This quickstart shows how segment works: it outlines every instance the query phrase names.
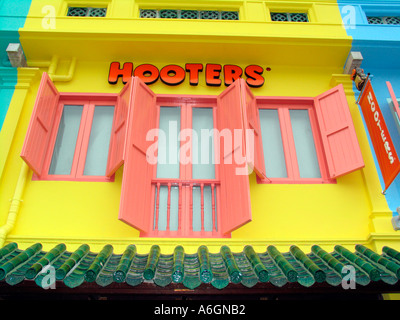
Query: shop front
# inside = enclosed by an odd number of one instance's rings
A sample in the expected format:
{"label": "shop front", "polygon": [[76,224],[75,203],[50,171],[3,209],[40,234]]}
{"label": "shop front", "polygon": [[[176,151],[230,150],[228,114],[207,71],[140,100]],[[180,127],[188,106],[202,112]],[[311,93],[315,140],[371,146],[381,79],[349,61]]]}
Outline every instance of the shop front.
{"label": "shop front", "polygon": [[[364,125],[354,97],[351,78],[342,71],[351,48],[351,38],[345,33],[337,4],[329,1],[304,2],[300,5],[287,1],[271,4],[262,1],[217,3],[211,5],[173,3],[165,7],[142,1],[99,1],[99,8],[74,6],[74,1],[53,1],[55,18],[43,28],[43,19],[52,19],[41,11],[47,2],[33,1],[25,26],[19,33],[28,65],[20,71],[27,73],[28,94],[13,115],[19,118],[15,131],[7,133],[12,142],[2,168],[1,189],[0,278],[1,289],[25,287],[27,293],[52,285],[59,293],[92,294],[210,295],[221,293],[265,295],[304,293],[317,294],[382,293],[398,291],[397,234],[392,230],[386,232],[391,223],[391,212],[382,191]],[[204,12],[213,13],[218,19],[203,19]],[[355,276],[345,283],[347,270]],[[198,18],[187,20],[188,10]],[[283,11],[288,20],[276,20]],[[346,286],[353,281],[359,291]]]}

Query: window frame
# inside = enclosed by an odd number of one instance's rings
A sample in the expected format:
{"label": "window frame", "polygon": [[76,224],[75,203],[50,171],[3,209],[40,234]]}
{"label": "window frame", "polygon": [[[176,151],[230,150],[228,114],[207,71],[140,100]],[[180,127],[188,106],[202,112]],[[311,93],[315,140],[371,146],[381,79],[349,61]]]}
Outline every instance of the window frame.
{"label": "window frame", "polygon": [[318,19],[318,15],[316,14],[315,3],[310,4],[306,3],[299,3],[291,2],[286,4],[274,2],[269,3],[265,2],[266,10],[266,16],[268,22],[276,23],[297,24],[301,22],[291,21],[273,21],[271,18],[271,13],[279,13],[294,14],[299,13],[306,14],[307,18],[307,22],[302,22],[303,23],[311,23],[320,22]]}
{"label": "window frame", "polygon": [[[221,192],[218,186],[220,183],[220,164],[214,158],[215,174],[215,179],[193,179],[192,160],[187,163],[181,163],[182,158],[181,148],[188,142],[180,141],[179,150],[179,178],[157,178],[157,164],[153,168],[153,173],[152,184],[161,183],[169,187],[173,184],[178,185],[180,189],[178,210],[187,210],[186,215],[184,211],[178,212],[178,230],[174,231],[168,230],[169,225],[168,221],[169,217],[167,212],[167,230],[158,230],[158,225],[157,208],[152,212],[151,221],[154,221],[153,230],[147,232],[141,231],[140,237],[151,237],[174,238],[184,237],[187,238],[230,238],[231,234],[223,234],[220,228],[216,228],[219,224],[221,220]],[[158,94],[156,103],[157,111],[157,117],[156,128],[160,128],[160,113],[161,107],[180,107],[181,130],[193,129],[192,116],[193,108],[207,108],[212,109],[213,117],[213,128],[217,130],[217,96],[200,96],[168,95]],[[188,201],[189,194],[194,191],[192,189],[183,191],[182,181],[185,185],[193,182],[197,185],[202,182],[206,184],[215,183],[215,190],[214,188],[216,202],[215,211],[213,215],[213,227],[212,231],[204,231],[204,215],[202,215],[201,231],[194,231],[191,229],[193,224],[193,213],[189,212],[193,204]],[[152,194],[151,196],[153,203],[156,203],[156,184],[152,187]],[[217,147],[217,137],[214,135],[214,156],[216,156],[215,148]]]}
{"label": "window frame", "polygon": [[[230,21],[237,22],[243,19],[245,14],[245,10],[243,0],[232,0],[227,3],[205,3],[201,1],[197,0],[193,2],[189,3],[182,4],[181,2],[173,1],[162,5],[158,2],[152,1],[144,1],[140,0],[135,2],[134,7],[133,13],[133,17],[144,20],[148,19],[152,20],[154,19],[158,19],[162,21],[186,21],[191,20],[207,22],[223,21],[224,22]],[[210,19],[186,19],[176,18],[172,19],[160,18],[157,13],[157,18],[141,18],[141,10],[184,10],[207,11],[234,11],[238,13],[238,20],[224,20],[220,19],[216,20]]]}
{"label": "window frame", "polygon": [[[272,22],[293,22],[302,23],[306,23],[310,22],[309,20],[309,16],[308,12],[286,12],[288,11],[283,12],[271,11],[270,14],[270,18]],[[292,15],[294,15],[295,14],[300,14],[305,15],[306,21],[300,21],[292,20]],[[281,14],[286,16],[287,20],[273,20],[272,16],[274,15],[272,14]]]}
{"label": "window frame", "polygon": [[[325,153],[319,128],[313,99],[308,98],[284,97],[256,97],[258,110],[263,109],[277,109],[278,113],[284,153],[287,176],[286,178],[269,178],[263,179],[257,176],[257,184],[319,184],[336,183],[336,180],[329,177]],[[321,176],[321,178],[301,178],[296,153],[296,149],[294,144],[292,128],[290,121],[290,117],[288,114],[290,109],[305,110],[307,108],[318,162]]]}
{"label": "window frame", "polygon": [[[139,19],[149,19],[172,20],[185,20],[208,21],[240,21],[240,14],[239,10],[226,10],[216,9],[212,10],[202,9],[196,9],[192,8],[188,9],[172,9],[170,8],[156,9],[144,7],[139,9]],[[207,11],[218,12],[218,18],[215,19],[201,18],[202,12],[209,12]],[[161,17],[161,11],[176,11],[177,17]],[[184,12],[189,12],[191,11],[195,11],[198,17],[194,18],[183,17],[182,14]],[[143,11],[155,11],[155,17],[146,17],[142,16]],[[237,14],[237,19],[223,19],[224,15],[229,13],[233,13]]]}
{"label": "window frame", "polygon": [[95,8],[105,8],[106,10],[106,15],[100,18],[107,18],[109,17],[109,13],[111,10],[112,5],[113,1],[111,0],[96,0],[92,1],[78,0],[64,0],[62,4],[59,9],[58,14],[59,17],[65,17],[69,19],[78,18],[98,18],[100,17],[80,16],[82,17],[74,16],[68,16],[68,12],[70,7]]}
{"label": "window frame", "polygon": [[[60,97],[57,105],[54,124],[51,130],[50,137],[49,146],[46,151],[43,167],[43,173],[39,176],[34,173],[31,180],[52,181],[71,181],[104,182],[114,182],[115,174],[107,178],[106,174],[103,176],[83,175],[85,165],[94,113],[95,106],[105,106],[114,105],[114,113],[113,118],[114,120],[117,100],[116,94],[94,94],[60,93]],[[82,105],[83,109],[78,134],[71,171],[70,175],[49,174],[50,167],[59,128],[63,111],[65,105]]]}
{"label": "window frame", "polygon": [[361,4],[363,5],[359,5],[360,11],[361,9],[362,19],[363,19],[362,24],[366,25],[377,26],[389,26],[395,27],[400,25],[396,24],[388,24],[384,23],[380,24],[375,24],[369,23],[368,18],[377,17],[377,18],[392,17],[400,17],[400,6],[396,5],[390,5],[392,6],[377,4]]}

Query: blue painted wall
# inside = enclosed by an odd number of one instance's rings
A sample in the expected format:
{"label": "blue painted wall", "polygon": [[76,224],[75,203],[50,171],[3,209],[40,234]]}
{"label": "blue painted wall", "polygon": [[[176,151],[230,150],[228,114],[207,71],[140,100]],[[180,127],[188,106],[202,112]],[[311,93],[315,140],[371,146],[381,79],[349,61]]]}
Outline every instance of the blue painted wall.
{"label": "blue painted wall", "polygon": [[6,49],[9,43],[19,43],[19,35],[18,30],[23,27],[31,4],[31,0],[0,0],[0,130],[1,130],[17,81],[17,68],[12,68],[7,56]]}
{"label": "blue painted wall", "polygon": [[[394,143],[397,153],[400,157],[400,134],[397,128],[395,120],[390,110],[389,104],[387,100],[390,96],[387,88],[386,81],[390,81],[397,98],[400,99],[400,25],[378,25],[368,24],[367,16],[395,16],[400,17],[400,1],[396,0],[378,1],[361,1],[357,0],[349,1],[338,0],[338,4],[347,33],[353,38],[352,51],[361,51],[363,58],[362,67],[365,73],[370,73],[372,79],[371,82],[379,104],[390,134]],[[400,205],[400,174],[386,192],[386,199],[391,210],[396,214],[396,210]],[[381,181],[382,189],[384,189],[384,184],[376,157],[374,151],[375,162]],[[355,95],[358,99],[359,92],[354,88]]]}

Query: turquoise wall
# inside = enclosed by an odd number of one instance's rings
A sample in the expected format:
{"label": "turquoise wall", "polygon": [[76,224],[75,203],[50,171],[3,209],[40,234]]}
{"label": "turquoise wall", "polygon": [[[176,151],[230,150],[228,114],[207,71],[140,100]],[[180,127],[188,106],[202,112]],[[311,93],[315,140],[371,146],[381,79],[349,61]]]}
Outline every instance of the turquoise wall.
{"label": "turquoise wall", "polygon": [[17,68],[12,68],[7,56],[6,49],[9,43],[19,43],[19,35],[18,30],[23,27],[31,4],[31,0],[0,0],[0,130],[1,130],[17,81]]}
{"label": "turquoise wall", "polygon": [[[363,58],[362,67],[365,73],[370,73],[371,82],[384,118],[399,157],[400,155],[400,134],[397,128],[395,120],[390,110],[389,104],[387,100],[390,96],[387,88],[386,81],[390,81],[397,98],[400,99],[400,25],[380,25],[368,24],[367,16],[395,16],[400,17],[400,1],[344,1],[338,0],[339,7],[347,34],[353,37],[352,51],[361,51]],[[386,199],[391,210],[396,214],[396,210],[400,205],[400,176],[399,174],[386,193]],[[384,184],[377,160],[373,151],[375,163],[380,177],[382,188],[384,190]],[[355,95],[358,99],[359,92],[354,88]],[[370,140],[371,149],[373,147]]]}

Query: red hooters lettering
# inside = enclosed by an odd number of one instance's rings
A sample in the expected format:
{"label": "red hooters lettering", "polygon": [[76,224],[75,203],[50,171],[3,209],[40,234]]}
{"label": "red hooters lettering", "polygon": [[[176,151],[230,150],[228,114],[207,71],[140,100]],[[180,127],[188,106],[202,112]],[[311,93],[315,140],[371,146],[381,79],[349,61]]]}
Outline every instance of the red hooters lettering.
{"label": "red hooters lettering", "polygon": [[262,76],[263,72],[263,68],[257,65],[250,65],[245,68],[245,73],[247,77],[246,81],[249,86],[252,87],[261,87],[264,83],[264,79]]}
{"label": "red hooters lettering", "polygon": [[230,85],[236,80],[242,76],[243,72],[242,68],[238,66],[234,65],[224,65],[224,69],[223,67],[224,73],[224,80],[225,86],[229,86]]}
{"label": "red hooters lettering", "polygon": [[206,67],[206,84],[210,86],[220,86],[222,81],[221,80],[219,77],[222,70],[222,66],[218,64],[207,64]]}
{"label": "red hooters lettering", "polygon": [[197,86],[199,82],[199,72],[202,72],[203,70],[203,66],[204,65],[196,63],[198,64],[186,64],[185,69],[187,70],[185,71],[189,73],[189,81],[190,85],[195,86]]}
{"label": "red hooters lettering", "polygon": [[163,67],[160,72],[160,77],[162,82],[168,85],[177,85],[183,82],[186,74],[185,71],[182,67],[175,65],[168,65],[164,67]]}
{"label": "red hooters lettering", "polygon": [[142,64],[135,68],[134,75],[138,77],[147,85],[155,83],[158,80],[159,76],[159,72],[158,68],[150,64]]}
{"label": "red hooters lettering", "polygon": [[[184,68],[178,65],[166,65],[160,69],[151,64],[142,64],[138,66],[133,70],[133,63],[129,62],[124,63],[122,69],[119,62],[112,62],[110,66],[108,81],[111,84],[117,84],[119,78],[121,78],[124,85],[132,75],[139,77],[147,85],[153,84],[160,79],[164,84],[172,86],[178,85],[184,82],[187,73],[189,80],[190,86],[196,86],[199,84],[200,72],[203,72],[203,64],[197,63],[187,63]],[[207,86],[213,86],[220,87],[223,80],[226,87],[229,86],[237,79],[245,76],[248,85],[255,88],[263,86],[265,81],[262,75],[264,70],[260,65],[249,65],[243,69],[239,66],[235,65],[206,64],[205,69],[205,81]],[[266,68],[267,72],[272,69]]]}
{"label": "red hooters lettering", "polygon": [[128,62],[124,63],[122,70],[120,67],[120,63],[118,62],[112,62],[110,66],[109,75],[109,76],[108,80],[110,84],[116,84],[118,81],[119,77],[122,77],[122,82],[125,84],[132,76],[133,67],[133,63]]}

